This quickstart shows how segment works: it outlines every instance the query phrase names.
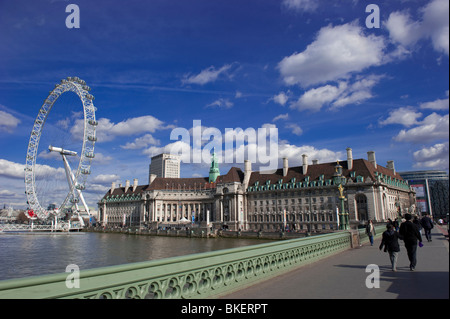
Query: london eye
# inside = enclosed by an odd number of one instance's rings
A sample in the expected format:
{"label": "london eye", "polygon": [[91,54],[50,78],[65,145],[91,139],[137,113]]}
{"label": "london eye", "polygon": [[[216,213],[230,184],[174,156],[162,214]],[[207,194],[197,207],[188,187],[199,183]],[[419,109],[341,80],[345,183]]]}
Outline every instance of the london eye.
{"label": "london eye", "polygon": [[85,226],[80,214],[84,207],[84,212],[89,215],[89,209],[82,192],[86,187],[86,181],[91,172],[91,164],[94,157],[94,147],[96,140],[96,128],[98,124],[95,118],[96,109],[93,103],[94,97],[89,93],[90,89],[86,82],[76,77],[68,77],[57,84],[44,101],[34,122],[30,137],[26,156],[25,175],[26,196],[29,209],[37,218],[44,220],[54,217],[70,216],[77,214],[82,225]]}

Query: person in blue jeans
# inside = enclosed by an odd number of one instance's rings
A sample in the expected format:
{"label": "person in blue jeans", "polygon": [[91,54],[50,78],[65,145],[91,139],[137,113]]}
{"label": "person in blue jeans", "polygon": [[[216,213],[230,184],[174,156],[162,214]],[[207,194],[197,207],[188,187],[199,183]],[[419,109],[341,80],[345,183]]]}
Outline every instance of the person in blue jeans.
{"label": "person in blue jeans", "polygon": [[373,246],[373,242],[374,243],[373,239],[376,234],[374,226],[372,222],[372,220],[369,220],[366,227],[366,234],[368,235],[371,246]]}

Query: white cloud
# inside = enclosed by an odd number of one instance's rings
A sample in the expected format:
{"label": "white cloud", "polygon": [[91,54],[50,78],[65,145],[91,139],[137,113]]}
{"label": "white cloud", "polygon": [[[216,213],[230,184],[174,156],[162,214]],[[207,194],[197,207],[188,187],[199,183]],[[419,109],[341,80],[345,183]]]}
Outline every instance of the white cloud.
{"label": "white cloud", "polygon": [[294,145],[287,143],[280,143],[279,150],[279,158],[283,158],[285,157],[289,159],[289,167],[300,165],[302,165],[302,155],[307,153],[309,164],[313,159],[317,159],[321,163],[332,162],[343,158],[343,153],[339,152],[334,152],[330,150],[326,149],[318,149],[312,146],[307,145],[299,146]]}
{"label": "white cloud", "polygon": [[[0,176],[16,179],[24,179],[25,174],[24,173],[25,165],[9,161],[4,159],[0,159]],[[65,170],[62,168],[56,168],[46,165],[36,164],[35,169],[35,173],[37,178],[47,178],[66,179]]]}
{"label": "white cloud", "polygon": [[390,34],[391,39],[405,46],[409,46],[414,44],[420,39],[421,35],[421,28],[420,23],[414,21],[410,18],[409,14],[400,12],[392,12],[389,17],[385,24]]}
{"label": "white cloud", "polygon": [[137,138],[136,138],[134,142],[130,142],[125,145],[120,146],[121,148],[126,149],[133,150],[145,148],[149,146],[150,145],[159,145],[160,141],[159,140],[154,138],[151,134],[145,134],[144,136]]}
{"label": "white cloud", "polygon": [[390,34],[390,38],[395,42],[400,44],[405,47],[411,47],[423,39],[430,39],[435,50],[444,54],[449,55],[449,0],[434,0],[419,10],[422,15],[421,21],[413,21],[409,13],[407,12],[392,12],[385,24]]}
{"label": "white cloud", "polygon": [[289,118],[289,114],[287,113],[283,114],[281,114],[275,117],[275,119],[274,117],[272,121],[274,122],[280,120],[287,120]]}
{"label": "white cloud", "polygon": [[217,69],[213,66],[201,71],[199,74],[195,75],[186,75],[182,82],[185,84],[196,84],[203,85],[212,82],[216,81],[221,74],[226,74],[226,72],[232,67],[231,63],[223,66],[219,69]]}
{"label": "white cloud", "polygon": [[311,12],[316,10],[318,8],[319,4],[318,5],[318,0],[283,0],[283,5],[290,9],[297,11]]}
{"label": "white cloud", "polygon": [[285,58],[279,63],[278,67],[284,81],[288,85],[293,85],[298,84],[303,87],[325,83],[331,81],[336,81],[349,78],[353,73],[362,71],[372,66],[383,64],[385,45],[384,38],[371,34],[367,36],[364,33],[362,28],[354,24],[343,24],[345,25],[323,27],[319,32],[314,42],[309,45],[303,52],[294,54]]}
{"label": "white cloud", "polygon": [[371,75],[364,78],[357,79],[357,81],[346,86],[344,92],[332,103],[332,108],[337,108],[342,107],[346,105],[353,104],[359,104],[368,99],[373,97],[371,90],[380,80],[384,76]]}
{"label": "white cloud", "polygon": [[[102,118],[98,120],[98,125],[96,131],[96,135],[99,142],[103,142],[112,141],[115,137],[122,136],[128,136],[137,135],[149,132],[154,133],[155,131],[169,128],[169,126],[164,126],[164,122],[152,116],[148,115],[128,119],[117,124],[106,118]],[[74,136],[83,137],[84,121],[79,119],[71,129],[71,134]]]}
{"label": "white cloud", "polygon": [[302,95],[296,103],[291,104],[291,108],[295,108],[301,111],[304,110],[319,111],[324,104],[328,104],[337,98],[342,92],[344,88],[342,86],[346,86],[343,81],[340,88],[332,85],[328,85],[308,90]]}
{"label": "white cloud", "polygon": [[104,185],[110,184],[113,182],[121,181],[120,180],[120,176],[119,176],[115,174],[100,174],[93,178],[92,181],[94,183],[98,183]]}
{"label": "white cloud", "polygon": [[173,143],[168,144],[162,147],[152,146],[144,150],[142,154],[148,155],[149,158],[162,153],[177,155],[181,155],[181,161],[184,163],[191,163],[191,146],[189,143],[180,140]]}
{"label": "white cloud", "polygon": [[[146,116],[137,117],[135,118],[131,118],[113,125],[109,127],[108,132],[116,136],[128,136],[148,132],[154,133],[157,130],[163,128],[163,122],[152,116],[148,115]],[[101,131],[107,127],[103,128],[99,125],[99,131]]]}
{"label": "white cloud", "polygon": [[444,143],[436,144],[430,147],[424,148],[418,151],[414,152],[413,156],[416,162],[414,165],[416,167],[425,167],[437,169],[449,169],[449,142]]}
{"label": "white cloud", "polygon": [[10,133],[14,132],[13,131],[21,121],[12,115],[6,112],[0,110],[0,132],[3,131]]}
{"label": "white cloud", "polygon": [[296,124],[292,123],[286,124],[285,128],[291,129],[293,134],[299,136],[303,134],[303,129],[302,131],[301,127]]}
{"label": "white cloud", "polygon": [[449,114],[443,116],[433,113],[426,117],[423,121],[418,123],[419,125],[411,129],[407,130],[403,130],[393,139],[400,142],[425,143],[435,141],[441,139],[449,139]]}
{"label": "white cloud", "polygon": [[216,108],[228,109],[233,107],[234,105],[234,103],[230,101],[228,100],[230,99],[219,98],[219,99],[215,101],[210,104],[206,105],[207,108],[213,108],[218,107]]}
{"label": "white cloud", "polygon": [[449,0],[434,0],[427,5],[423,10],[424,18],[424,24],[423,22],[424,31],[431,39],[435,50],[449,55]]}
{"label": "white cloud", "polygon": [[4,159],[0,159],[0,176],[8,177],[18,179],[23,179],[24,177],[24,171],[25,165],[12,162]]}
{"label": "white cloud", "polygon": [[272,98],[274,102],[283,106],[286,104],[289,98],[289,95],[284,92],[281,92],[277,95],[276,95]]}
{"label": "white cloud", "polygon": [[[97,184],[93,184],[89,183],[86,188],[86,189],[83,194],[95,194],[102,195],[102,196],[109,190],[111,185],[105,186],[106,185]],[[88,206],[96,207],[96,202],[98,202],[98,198],[96,199],[91,199],[91,203],[86,197],[86,195],[83,196],[85,196],[85,200],[88,202]]]}
{"label": "white cloud", "polygon": [[13,192],[8,190],[0,190],[0,196],[1,198],[8,197],[15,197],[16,193]]}
{"label": "white cloud", "polygon": [[324,105],[330,105],[330,109],[336,109],[349,104],[359,104],[373,96],[371,91],[373,86],[377,84],[382,77],[380,76],[371,75],[364,78],[359,79],[353,83],[349,81],[341,81],[335,86],[330,84],[316,88],[311,89],[307,91],[295,102],[290,105],[291,108],[300,110],[300,111],[304,110],[319,111]]}
{"label": "white cloud", "polygon": [[422,113],[420,113],[416,112],[413,108],[409,107],[402,107],[390,112],[389,111],[389,116],[388,118],[378,123],[383,126],[385,125],[392,124],[399,124],[403,125],[407,127],[418,124],[418,120],[422,115]]}
{"label": "white cloud", "polygon": [[420,104],[420,108],[423,109],[442,110],[449,110],[449,100],[448,98],[446,99],[438,99],[434,101],[428,102],[427,102]]}

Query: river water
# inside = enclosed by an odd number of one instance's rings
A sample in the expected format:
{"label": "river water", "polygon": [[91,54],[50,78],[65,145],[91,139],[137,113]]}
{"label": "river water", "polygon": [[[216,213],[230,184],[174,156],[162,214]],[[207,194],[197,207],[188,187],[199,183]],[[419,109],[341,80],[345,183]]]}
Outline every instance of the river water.
{"label": "river water", "polygon": [[0,234],[0,280],[48,274],[65,273],[67,265],[76,264],[82,270],[108,266],[153,260],[184,255],[218,250],[260,244],[268,241],[251,239],[213,238],[195,238],[128,235],[124,234],[99,233],[80,233],[36,234]]}

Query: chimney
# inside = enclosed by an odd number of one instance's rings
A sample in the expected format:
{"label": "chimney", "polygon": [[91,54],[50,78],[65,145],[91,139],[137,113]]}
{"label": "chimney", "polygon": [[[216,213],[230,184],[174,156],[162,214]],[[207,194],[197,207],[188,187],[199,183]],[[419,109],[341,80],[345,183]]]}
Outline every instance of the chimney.
{"label": "chimney", "polygon": [[306,175],[307,174],[308,166],[307,159],[308,161],[308,155],[304,154],[302,155],[303,159],[303,175]]}
{"label": "chimney", "polygon": [[134,193],[138,185],[138,179],[134,179],[133,182],[133,191]]}
{"label": "chimney", "polygon": [[319,164],[319,160],[318,159],[314,159],[313,161],[312,159],[312,164],[315,165]]}
{"label": "chimney", "polygon": [[388,161],[387,164],[387,168],[393,171],[394,176],[396,173],[394,162],[395,161],[390,160],[392,161]]}
{"label": "chimney", "polygon": [[346,149],[347,153],[347,164],[348,170],[352,170],[353,168],[353,162],[352,149],[350,148],[348,148]]}
{"label": "chimney", "polygon": [[375,169],[377,168],[377,165],[375,156],[375,152],[373,151],[369,151],[368,153],[367,151],[368,157],[368,161],[374,165]]}
{"label": "chimney", "polygon": [[287,158],[283,158],[283,177],[287,176],[288,170],[288,160]]}
{"label": "chimney", "polygon": [[124,192],[126,193],[128,190],[130,186],[130,182],[131,181],[127,180],[126,179],[125,190]]}
{"label": "chimney", "polygon": [[112,182],[110,193],[113,194],[114,191],[116,186],[115,182]]}
{"label": "chimney", "polygon": [[155,174],[150,174],[149,177],[149,184],[150,186],[157,177],[157,175]]}
{"label": "chimney", "polygon": [[245,160],[244,165],[244,173],[251,173],[252,171],[252,165],[250,161],[249,160]]}
{"label": "chimney", "polygon": [[247,189],[251,175],[252,171],[252,165],[250,161],[249,160],[245,160],[244,165],[244,178],[243,183],[244,185],[244,189]]}

